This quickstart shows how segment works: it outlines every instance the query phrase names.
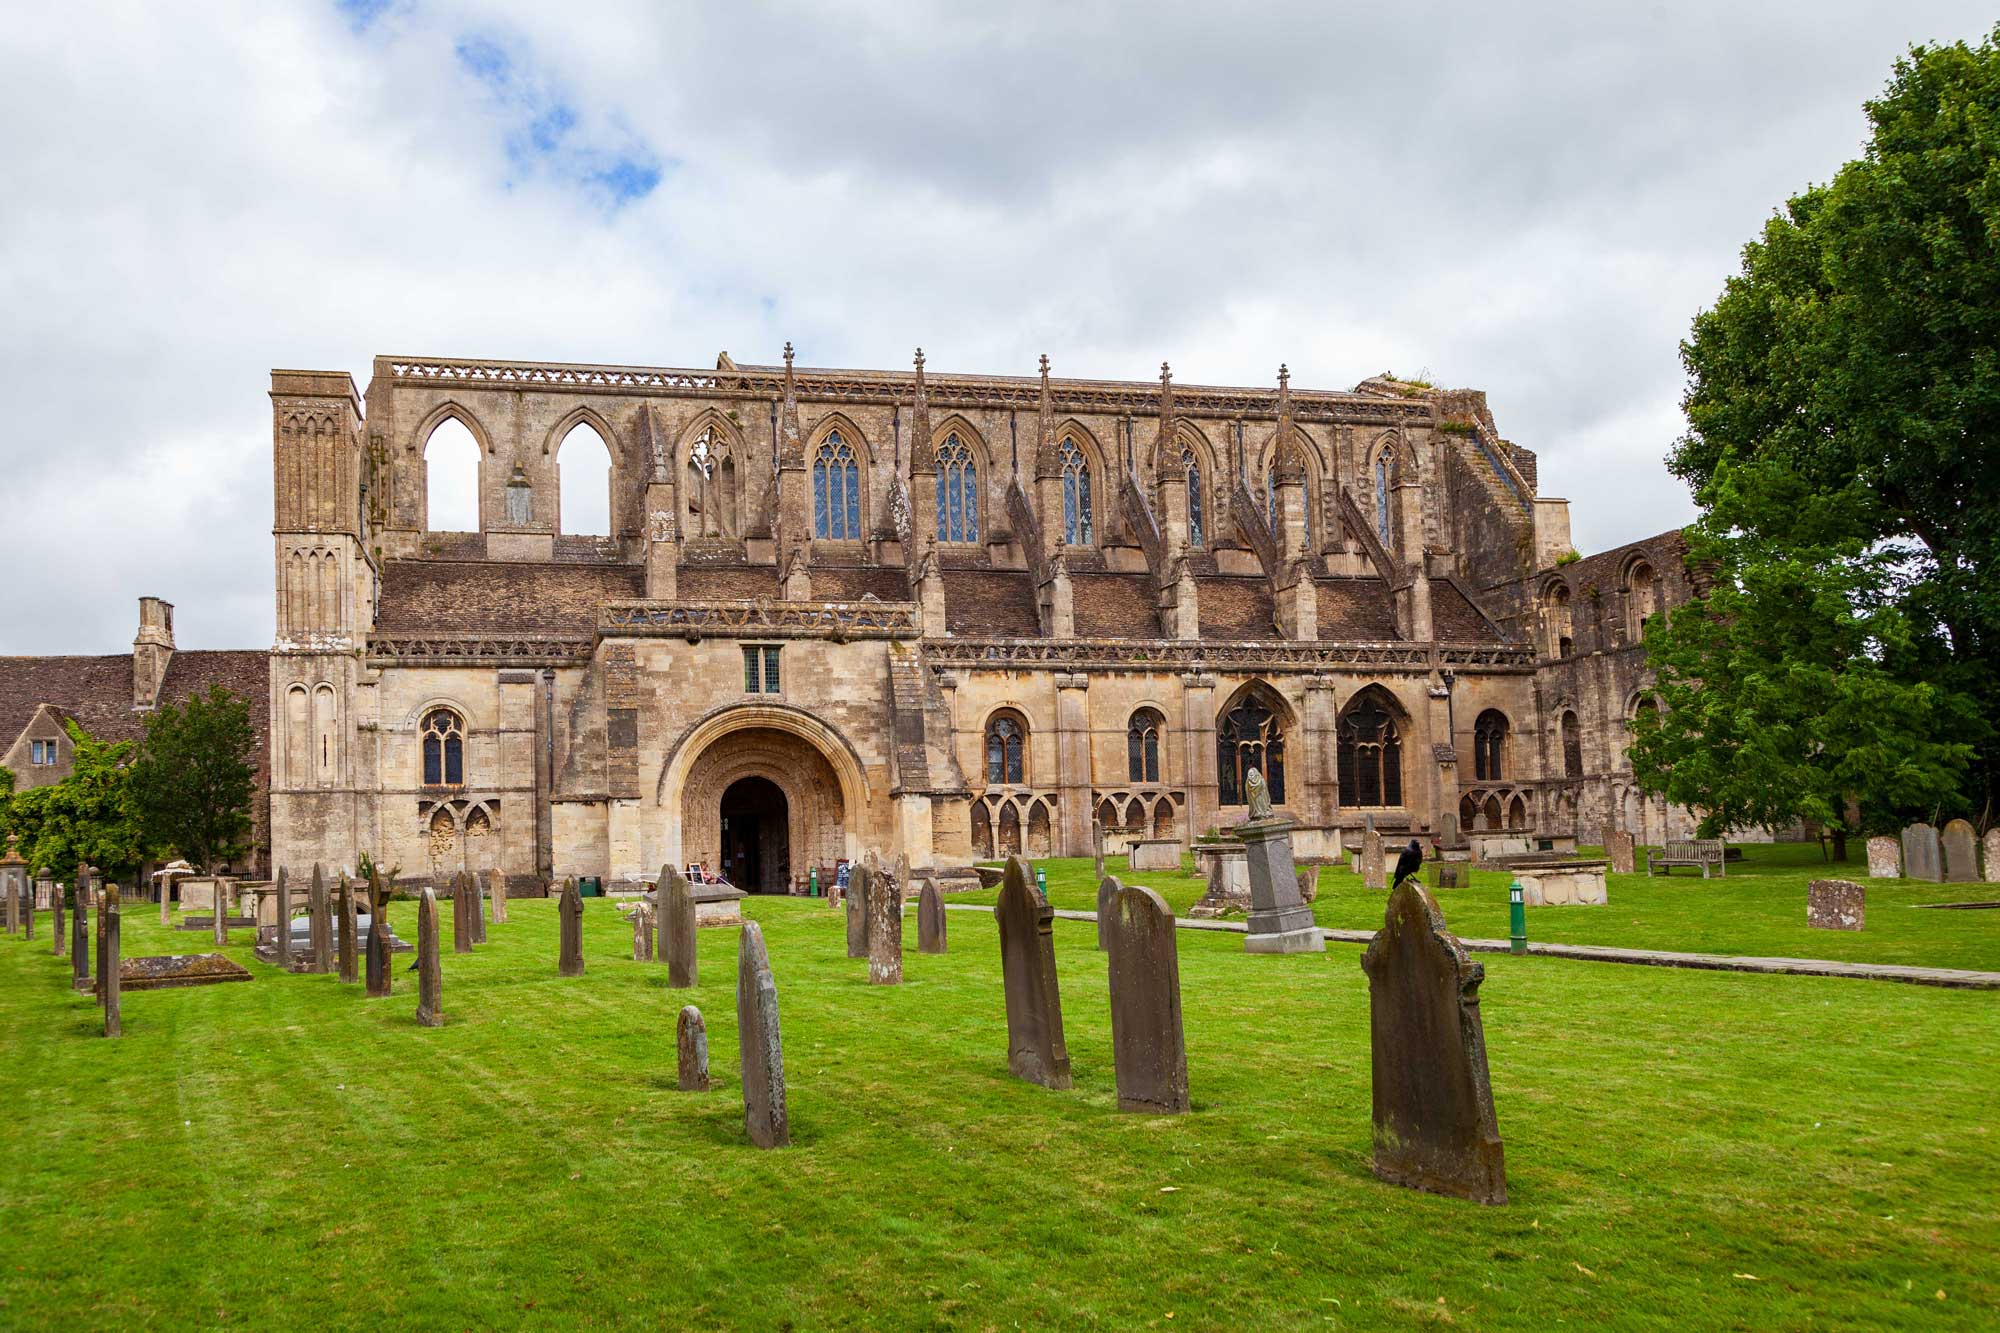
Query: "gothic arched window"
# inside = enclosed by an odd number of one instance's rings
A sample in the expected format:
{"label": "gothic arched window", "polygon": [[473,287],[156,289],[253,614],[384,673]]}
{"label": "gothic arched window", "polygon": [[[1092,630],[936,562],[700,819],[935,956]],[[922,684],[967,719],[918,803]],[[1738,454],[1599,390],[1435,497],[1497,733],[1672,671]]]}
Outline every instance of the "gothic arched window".
{"label": "gothic arched window", "polygon": [[423,779],[425,786],[459,786],[464,784],[463,751],[464,727],[461,717],[450,709],[437,708],[425,715],[422,728]]}
{"label": "gothic arched window", "polygon": [[816,454],[813,470],[816,538],[832,540],[859,540],[861,536],[858,467],[854,451],[837,430],[828,431]]}
{"label": "gothic arched window", "polygon": [[1156,783],[1160,781],[1160,738],[1164,718],[1155,710],[1147,708],[1138,710],[1132,715],[1128,725],[1128,778],[1132,783]]}
{"label": "gothic arched window", "polygon": [[985,733],[986,779],[988,785],[1023,785],[1025,781],[1025,743],[1027,731],[1025,722],[1015,713],[999,713],[989,720]]}
{"label": "gothic arched window", "polygon": [[1565,778],[1580,778],[1583,774],[1580,725],[1575,711],[1566,711],[1561,715],[1560,734]]}
{"label": "gothic arched window", "polygon": [[1191,445],[1183,444],[1182,454],[1187,480],[1188,541],[1191,547],[1204,547],[1203,477],[1199,461]]}
{"label": "gothic arched window", "polygon": [[1089,545],[1094,543],[1092,512],[1090,467],[1083,453],[1074,440],[1065,436],[1059,449],[1064,507],[1064,542],[1071,545]]}
{"label": "gothic arched window", "polygon": [[977,470],[969,446],[953,431],[937,450],[937,539],[948,542],[977,542],[979,538],[979,503]]}
{"label": "gothic arched window", "polygon": [[1242,698],[1223,718],[1217,732],[1219,799],[1222,805],[1243,804],[1247,798],[1246,782],[1252,768],[1262,771],[1273,804],[1284,802],[1284,738],[1279,718],[1263,699],[1253,693]]}
{"label": "gothic arched window", "polygon": [[1503,757],[1509,726],[1506,716],[1497,710],[1486,710],[1477,717],[1474,729],[1474,775],[1476,781],[1499,781],[1503,779]]}
{"label": "gothic arched window", "polygon": [[736,528],[736,467],[727,440],[711,425],[704,428],[691,445],[688,454],[686,492],[687,536],[734,536]]}
{"label": "gothic arched window", "polygon": [[1401,787],[1401,739],[1396,719],[1376,692],[1370,690],[1356,697],[1342,717],[1338,729],[1338,774],[1343,804],[1357,808],[1399,806],[1403,803]]}
{"label": "gothic arched window", "polygon": [[1389,459],[1388,452],[1385,448],[1377,457],[1375,472],[1377,536],[1385,547],[1390,546],[1390,496]]}

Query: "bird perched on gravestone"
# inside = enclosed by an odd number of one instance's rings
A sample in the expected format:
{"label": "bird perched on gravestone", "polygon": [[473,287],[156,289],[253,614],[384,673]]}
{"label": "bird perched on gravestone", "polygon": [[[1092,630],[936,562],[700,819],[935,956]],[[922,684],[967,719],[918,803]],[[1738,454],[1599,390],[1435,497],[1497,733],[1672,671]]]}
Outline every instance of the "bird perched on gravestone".
{"label": "bird perched on gravestone", "polygon": [[1391,883],[1391,889],[1406,879],[1417,874],[1423,862],[1423,854],[1419,841],[1412,838],[1399,856]]}

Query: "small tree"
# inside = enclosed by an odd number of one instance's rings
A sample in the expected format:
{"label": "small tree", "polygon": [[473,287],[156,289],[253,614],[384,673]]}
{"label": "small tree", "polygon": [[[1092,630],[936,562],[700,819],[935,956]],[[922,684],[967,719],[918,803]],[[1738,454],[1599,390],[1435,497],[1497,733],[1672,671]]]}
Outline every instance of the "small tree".
{"label": "small tree", "polygon": [[256,741],[244,700],[218,684],[207,695],[190,698],[183,707],[163,704],[147,717],[145,737],[132,770],[133,797],[148,843],[173,850],[207,873],[242,853],[247,846],[254,789]]}
{"label": "small tree", "polygon": [[60,879],[73,883],[78,865],[84,862],[117,879],[135,871],[144,854],[144,838],[132,799],[130,763],[134,747],[131,742],[98,742],[76,722],[65,723],[74,748],[72,773],[59,783],[22,792],[10,801],[10,820],[20,837],[20,854],[37,870],[47,867]]}

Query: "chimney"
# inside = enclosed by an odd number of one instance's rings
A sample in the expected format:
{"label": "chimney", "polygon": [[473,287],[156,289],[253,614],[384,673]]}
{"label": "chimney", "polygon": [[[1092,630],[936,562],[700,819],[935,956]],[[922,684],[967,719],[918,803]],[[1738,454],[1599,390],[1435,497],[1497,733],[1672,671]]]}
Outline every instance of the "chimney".
{"label": "chimney", "polygon": [[157,705],[160,688],[175,648],[172,624],[173,605],[159,598],[141,597],[138,631],[133,644],[133,706],[135,710],[149,710]]}

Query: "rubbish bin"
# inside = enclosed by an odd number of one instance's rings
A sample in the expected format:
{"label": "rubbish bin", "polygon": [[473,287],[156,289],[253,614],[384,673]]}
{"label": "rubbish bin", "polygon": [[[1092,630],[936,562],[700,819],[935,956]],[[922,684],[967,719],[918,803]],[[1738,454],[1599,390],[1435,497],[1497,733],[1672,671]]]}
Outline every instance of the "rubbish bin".
{"label": "rubbish bin", "polygon": [[579,897],[595,897],[602,896],[601,879],[597,877],[579,877]]}

